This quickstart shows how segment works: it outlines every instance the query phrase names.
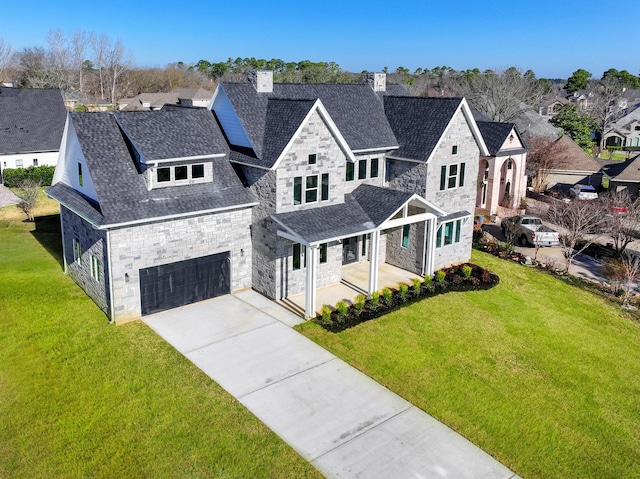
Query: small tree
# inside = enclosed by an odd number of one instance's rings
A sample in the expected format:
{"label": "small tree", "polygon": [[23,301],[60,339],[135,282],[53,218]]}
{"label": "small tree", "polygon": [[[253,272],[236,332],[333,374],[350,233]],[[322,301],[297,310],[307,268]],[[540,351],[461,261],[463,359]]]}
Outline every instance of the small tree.
{"label": "small tree", "polygon": [[592,118],[580,112],[576,106],[572,104],[567,104],[560,107],[557,114],[549,120],[551,124],[563,130],[568,135],[584,150],[589,152],[594,144],[591,138],[593,132],[597,127],[596,121]]}
{"label": "small tree", "polygon": [[530,150],[527,156],[527,168],[533,172],[532,187],[535,192],[540,193],[547,189],[548,183],[548,178],[550,170],[560,168],[566,164],[566,152],[564,146],[564,142],[560,142],[556,139],[542,136],[537,136],[529,139],[528,142]]}
{"label": "small tree", "polygon": [[[560,246],[562,250],[565,261],[565,272],[568,272],[574,258],[583,251],[593,242],[596,237],[586,238],[585,234],[595,229],[602,216],[601,208],[594,201],[582,201],[576,200],[569,203],[554,203],[549,210],[549,220],[563,231],[560,232]],[[578,243],[582,244],[578,249]]]}
{"label": "small tree", "polygon": [[636,254],[626,250],[622,255],[621,259],[624,281],[624,287],[623,306],[628,306],[630,294],[633,287],[633,284],[637,282],[640,275],[640,257]]}
{"label": "small tree", "polygon": [[32,180],[25,180],[20,185],[16,194],[22,201],[17,205],[26,215],[28,221],[34,221],[33,213],[40,191],[40,183]]}
{"label": "small tree", "polygon": [[617,192],[613,192],[602,197],[602,213],[605,220],[603,224],[606,230],[606,234],[612,239],[615,250],[618,256],[622,256],[626,248],[635,237],[636,231],[640,230],[640,201],[632,199],[626,190]]}

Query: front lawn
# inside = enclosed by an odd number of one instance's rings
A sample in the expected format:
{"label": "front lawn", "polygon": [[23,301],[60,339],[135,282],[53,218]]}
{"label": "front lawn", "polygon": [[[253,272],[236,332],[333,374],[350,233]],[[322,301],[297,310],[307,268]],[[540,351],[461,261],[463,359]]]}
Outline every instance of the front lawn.
{"label": "front lawn", "polygon": [[[16,207],[0,208],[0,478],[122,478],[126,477],[177,478],[322,477],[313,468],[226,392],[141,322],[120,326],[109,325],[106,317],[61,269],[58,215],[40,217],[35,224],[24,223]],[[56,206],[43,199],[36,214],[52,213]]]}
{"label": "front lawn", "polygon": [[475,251],[472,261],[497,273],[501,279],[499,286],[487,291],[449,293],[424,300],[388,315],[337,334],[330,333],[310,321],[299,328],[304,334],[459,432],[524,478],[569,478],[640,477],[640,325],[604,299],[566,284],[559,278]]}

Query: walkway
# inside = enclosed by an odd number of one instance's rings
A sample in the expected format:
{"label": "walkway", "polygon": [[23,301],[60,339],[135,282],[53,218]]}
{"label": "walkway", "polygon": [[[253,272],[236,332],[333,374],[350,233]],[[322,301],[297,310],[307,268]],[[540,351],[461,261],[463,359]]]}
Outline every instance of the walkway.
{"label": "walkway", "polygon": [[4,185],[0,184],[0,208],[20,203],[21,200]]}
{"label": "walkway", "polygon": [[144,321],[161,336],[231,394],[323,474],[331,478],[517,478],[512,472],[461,436],[292,329],[300,321],[299,317],[253,291],[245,291],[235,295],[230,295],[146,317]]}

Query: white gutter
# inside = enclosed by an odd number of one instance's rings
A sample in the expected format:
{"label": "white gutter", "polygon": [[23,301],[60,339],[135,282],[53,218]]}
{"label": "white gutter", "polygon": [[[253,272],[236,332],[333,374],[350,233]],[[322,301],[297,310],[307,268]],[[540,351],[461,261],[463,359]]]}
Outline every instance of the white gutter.
{"label": "white gutter", "polygon": [[[154,164],[163,163],[177,162],[194,161],[204,159],[218,158],[225,157],[227,153],[216,153],[218,154],[201,155],[189,157],[172,158],[151,160],[153,161],[150,162]],[[140,162],[145,164],[148,162],[145,160]]]}
{"label": "white gutter", "polygon": [[113,298],[113,274],[111,256],[111,249],[110,232],[108,229],[106,232],[106,249],[108,262],[109,278],[109,316],[111,324],[115,323],[114,296]]}
{"label": "white gutter", "polygon": [[374,148],[364,149],[352,150],[352,153],[358,153],[377,152],[381,152],[385,150],[395,150],[399,149],[399,146],[387,146],[389,147],[384,147]]}

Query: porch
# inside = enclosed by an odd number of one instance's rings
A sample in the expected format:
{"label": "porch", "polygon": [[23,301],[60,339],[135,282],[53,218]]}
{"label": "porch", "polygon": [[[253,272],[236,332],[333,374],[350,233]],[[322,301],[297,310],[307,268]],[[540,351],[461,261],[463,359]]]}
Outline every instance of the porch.
{"label": "porch", "polygon": [[[361,294],[366,296],[369,282],[370,266],[369,261],[362,261],[342,266],[342,281],[333,285],[317,288],[317,313],[321,312],[322,307],[326,305],[334,309],[337,302],[344,301],[348,304],[352,304],[356,297]],[[379,291],[385,287],[396,288],[399,283],[412,284],[412,279],[420,276],[387,263],[381,263],[378,267],[378,285]],[[293,312],[303,317],[305,316],[305,309],[306,293],[302,292],[280,300],[279,303]]]}

